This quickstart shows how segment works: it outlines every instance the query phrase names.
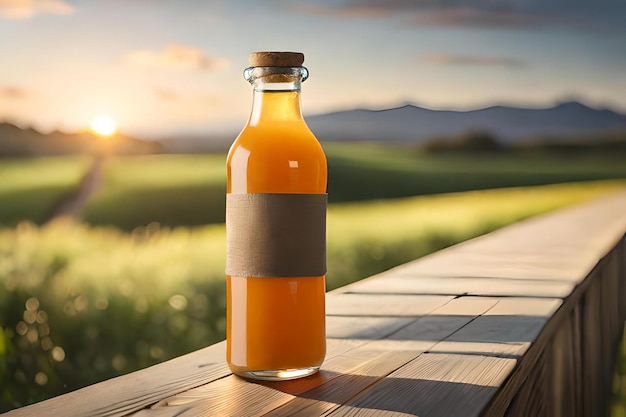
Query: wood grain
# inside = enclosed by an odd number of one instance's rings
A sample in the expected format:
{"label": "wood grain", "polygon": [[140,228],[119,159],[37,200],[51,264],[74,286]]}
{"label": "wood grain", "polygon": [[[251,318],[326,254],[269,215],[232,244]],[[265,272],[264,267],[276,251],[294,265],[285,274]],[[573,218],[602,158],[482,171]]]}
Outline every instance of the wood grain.
{"label": "wood grain", "polygon": [[533,342],[551,315],[562,304],[560,299],[531,299],[503,298],[494,307],[446,339],[447,341],[471,342],[521,343]]}
{"label": "wood grain", "polygon": [[340,315],[357,316],[423,316],[451,301],[454,297],[448,296],[426,295],[366,294],[338,293],[332,293],[327,296],[326,305],[326,314],[332,316]]}
{"label": "wood grain", "polygon": [[383,279],[362,281],[350,286],[350,292],[361,293],[416,294],[450,295],[459,296],[464,295],[487,296],[517,296],[540,297],[565,297],[570,294],[575,284],[556,280],[538,280],[487,278],[474,277],[470,278],[464,277],[428,277],[404,275],[398,277],[388,272]]}
{"label": "wood grain", "polygon": [[388,336],[389,340],[428,340],[437,342],[445,339],[459,330],[475,319],[488,311],[498,303],[498,299],[482,297],[459,297],[440,307],[433,311],[428,315],[417,319],[411,323]]}
{"label": "wood grain", "polygon": [[491,397],[496,393],[499,387],[515,365],[515,360],[511,359],[466,355],[424,354],[391,374],[382,381],[361,393],[358,397],[328,415],[333,416],[402,416],[413,415],[422,417],[437,416],[477,416]]}
{"label": "wood grain", "polygon": [[418,356],[424,351],[420,347],[406,345],[392,350],[385,344],[380,344],[375,341],[363,344],[330,359],[324,363],[320,372],[313,376],[296,380],[279,382],[250,382],[233,375],[210,384],[192,389],[161,401],[150,408],[133,414],[133,417],[218,415],[251,416],[263,414],[278,415],[294,415],[300,413],[310,413],[333,408],[355,395],[366,387],[375,383],[381,378]]}
{"label": "wood grain", "polygon": [[379,339],[389,335],[413,322],[415,318],[409,317],[370,317],[348,316],[327,316],[326,323],[326,333],[328,338],[335,338],[339,339],[343,338],[362,339]]}
{"label": "wood grain", "polygon": [[181,357],[126,375],[99,383],[85,388],[26,407],[9,412],[10,417],[52,416],[122,416],[152,404],[167,396],[220,379],[230,373],[224,361],[225,355],[225,341]]}

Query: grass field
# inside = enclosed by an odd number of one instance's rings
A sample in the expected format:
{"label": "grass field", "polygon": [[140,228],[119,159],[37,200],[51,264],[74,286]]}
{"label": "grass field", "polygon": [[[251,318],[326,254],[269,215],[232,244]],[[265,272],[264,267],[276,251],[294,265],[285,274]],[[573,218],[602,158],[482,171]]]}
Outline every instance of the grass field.
{"label": "grass field", "polygon": [[104,183],[101,191],[97,192],[87,204],[82,215],[86,222],[96,225],[112,225],[127,230],[156,221],[168,226],[191,225],[200,225],[210,223],[223,223],[225,210],[225,192],[226,176],[224,155],[161,155],[157,156],[126,157],[107,161],[104,170]]}
{"label": "grass field", "polygon": [[[367,144],[334,144],[325,144],[329,168],[329,199],[330,203],[381,199],[471,190],[617,178],[626,178],[625,153],[589,152],[568,152],[564,153],[532,151],[428,154],[415,149]],[[113,158],[104,164],[103,185],[90,199],[82,212],[83,220],[92,225],[111,225],[127,231],[156,221],[165,226],[192,226],[224,222],[225,154],[211,155],[162,155]],[[89,162],[86,158],[62,157],[0,161],[0,225],[13,225],[23,218],[41,225],[57,200],[77,185]]]}
{"label": "grass field", "polygon": [[[60,220],[42,227],[23,222],[16,228],[0,230],[0,345],[0,410],[32,402],[183,354],[224,338],[224,277],[225,239],[223,225],[196,227],[163,228],[156,224],[135,228],[131,234],[107,227],[96,227]],[[626,181],[605,181],[591,183],[480,191],[465,193],[407,198],[369,203],[331,204],[328,221],[328,289],[334,288],[531,215],[598,196],[626,185]]]}
{"label": "grass field", "polygon": [[[552,152],[538,150],[497,152],[425,153],[416,149],[356,144],[332,144],[325,147],[329,162],[329,196],[333,202],[402,197],[407,196],[517,186],[524,186],[614,178],[626,178],[625,153],[600,151]],[[350,186],[361,183],[365,186]]]}
{"label": "grass field", "polygon": [[[330,203],[393,198],[447,192],[616,178],[626,178],[626,166],[623,162],[625,154],[571,152],[567,154],[539,152],[514,152],[459,154],[428,154],[412,149],[359,144],[325,144],[329,167],[329,199]],[[104,169],[104,186],[88,203],[83,212],[84,221],[96,225],[112,225],[128,231],[155,221],[166,226],[190,226],[223,222],[225,213],[224,195],[225,191],[225,155],[160,155],[118,158],[108,161]]]}
{"label": "grass field", "polygon": [[89,159],[85,157],[50,157],[51,158],[15,159],[0,159],[0,225],[14,225],[25,219],[40,224],[45,221],[52,207],[59,198],[73,189],[78,185],[89,163]]}

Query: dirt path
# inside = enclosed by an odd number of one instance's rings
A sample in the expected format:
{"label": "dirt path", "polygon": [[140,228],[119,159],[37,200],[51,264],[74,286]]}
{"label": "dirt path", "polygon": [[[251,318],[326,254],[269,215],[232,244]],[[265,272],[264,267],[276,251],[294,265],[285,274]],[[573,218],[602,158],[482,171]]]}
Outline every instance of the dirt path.
{"label": "dirt path", "polygon": [[72,190],[61,197],[52,208],[47,218],[47,222],[60,217],[68,217],[79,218],[81,211],[91,194],[98,190],[102,182],[102,167],[104,163],[104,157],[95,156],[91,165],[76,189]]}

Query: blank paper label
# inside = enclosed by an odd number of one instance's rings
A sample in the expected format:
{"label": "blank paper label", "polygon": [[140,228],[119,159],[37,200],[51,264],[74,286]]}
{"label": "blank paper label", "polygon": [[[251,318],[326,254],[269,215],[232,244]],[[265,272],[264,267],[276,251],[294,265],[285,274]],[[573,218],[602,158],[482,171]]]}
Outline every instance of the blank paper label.
{"label": "blank paper label", "polygon": [[226,275],[239,277],[288,277],[321,276],[326,274],[326,220],[327,194],[226,194],[226,222],[227,244]]}

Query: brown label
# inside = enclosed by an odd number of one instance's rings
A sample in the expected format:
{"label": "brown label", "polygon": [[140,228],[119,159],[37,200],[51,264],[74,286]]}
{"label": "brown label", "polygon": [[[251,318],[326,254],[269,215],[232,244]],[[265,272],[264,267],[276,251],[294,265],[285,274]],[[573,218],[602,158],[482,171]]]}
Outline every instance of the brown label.
{"label": "brown label", "polygon": [[285,277],[320,276],[326,274],[326,218],[327,194],[226,194],[226,222],[227,244],[226,275],[240,277]]}

